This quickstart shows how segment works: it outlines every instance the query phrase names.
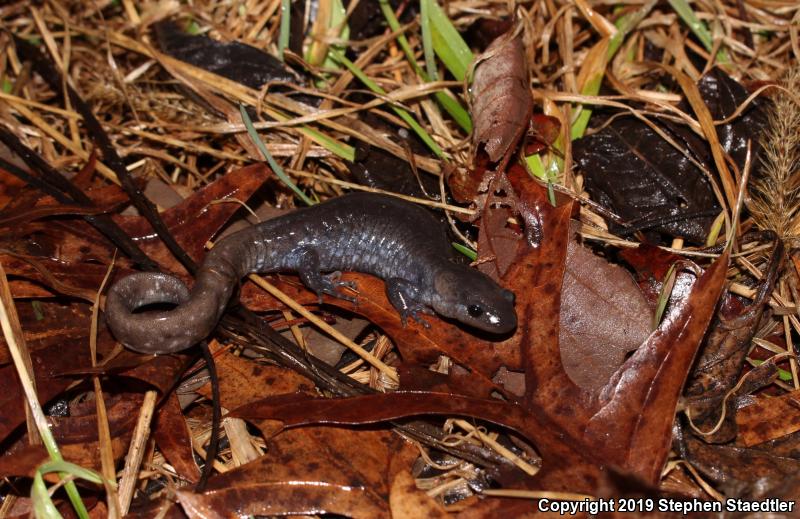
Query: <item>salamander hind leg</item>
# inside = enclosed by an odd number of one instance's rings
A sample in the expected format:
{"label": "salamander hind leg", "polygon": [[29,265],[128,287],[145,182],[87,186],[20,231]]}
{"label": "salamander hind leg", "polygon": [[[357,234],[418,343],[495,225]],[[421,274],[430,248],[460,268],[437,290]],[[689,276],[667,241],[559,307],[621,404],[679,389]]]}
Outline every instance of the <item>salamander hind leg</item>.
{"label": "salamander hind leg", "polygon": [[388,299],[397,310],[400,315],[402,323],[405,327],[409,316],[419,324],[429,329],[431,325],[418,314],[423,313],[433,315],[432,310],[426,305],[419,301],[419,291],[413,284],[406,280],[401,278],[391,278],[386,281],[386,291]]}
{"label": "salamander hind leg", "polygon": [[341,272],[337,271],[332,273],[323,275],[320,269],[320,261],[317,252],[311,248],[304,247],[296,251],[298,262],[297,271],[304,284],[318,295],[320,304],[322,303],[322,296],[325,294],[354,303],[356,303],[356,298],[342,293],[338,288],[343,287],[353,289],[357,288],[355,283],[341,280]]}

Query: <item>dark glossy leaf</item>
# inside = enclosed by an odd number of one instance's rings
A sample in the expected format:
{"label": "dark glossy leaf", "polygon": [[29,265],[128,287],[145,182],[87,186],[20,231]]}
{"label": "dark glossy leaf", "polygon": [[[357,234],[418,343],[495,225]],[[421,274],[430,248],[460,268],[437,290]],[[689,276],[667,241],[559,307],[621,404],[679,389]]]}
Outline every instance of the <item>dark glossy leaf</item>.
{"label": "dark glossy leaf", "polygon": [[[421,173],[418,179],[408,162],[377,148],[356,141],[356,160],[348,165],[350,172],[361,184],[375,188],[416,197],[425,198],[427,194],[438,197],[439,193],[438,181],[429,174]],[[425,192],[419,185],[422,181]]]}
{"label": "dark glossy leaf", "polygon": [[204,35],[191,35],[184,32],[174,23],[169,20],[155,24],[155,30],[161,51],[175,58],[255,89],[259,89],[267,82],[274,81],[297,82],[297,76],[275,57],[259,49],[236,41],[228,42],[221,42]]}
{"label": "dark glossy leaf", "polygon": [[[574,142],[573,151],[576,162],[584,173],[586,189],[595,200],[617,213],[624,221],[639,228],[652,229],[674,236],[680,236],[695,242],[703,242],[715,215],[720,210],[710,184],[700,169],[647,125],[632,116],[619,116],[598,132]],[[680,143],[682,139],[666,128],[661,129]],[[611,225],[612,231],[621,232],[621,228]]]}
{"label": "dark glossy leaf", "polygon": [[[693,164],[691,158],[713,171],[713,162],[708,145],[686,127],[667,122],[654,122],[658,127],[682,147],[682,151],[677,150],[648,125],[630,115],[619,116],[596,133],[575,141],[573,151],[575,159],[585,174],[586,188],[594,199],[613,210],[636,229],[650,229],[698,242],[703,241],[719,208],[710,184],[701,169]],[[734,122],[716,127],[723,149],[730,154],[740,169],[744,166],[744,154],[748,138],[754,143],[754,157],[765,119],[761,106],[755,102]],[[698,86],[713,118],[717,120],[731,116],[748,95],[745,89],[718,69],[714,69],[703,77]],[[611,226],[618,232],[624,232],[619,227]],[[689,109],[684,102],[683,110]]]}

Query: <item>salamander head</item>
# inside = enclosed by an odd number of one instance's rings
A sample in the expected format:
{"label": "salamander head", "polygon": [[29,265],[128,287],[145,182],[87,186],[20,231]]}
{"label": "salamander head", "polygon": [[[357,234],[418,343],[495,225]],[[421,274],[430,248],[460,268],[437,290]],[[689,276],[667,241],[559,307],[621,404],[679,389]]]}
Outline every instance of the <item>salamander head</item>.
{"label": "salamander head", "polygon": [[496,334],[504,334],[512,331],[517,326],[517,319],[514,307],[514,293],[501,287],[490,278],[477,270],[462,265],[448,264],[447,268],[441,269],[434,277],[434,295],[432,299],[433,309],[438,313],[479,329]]}

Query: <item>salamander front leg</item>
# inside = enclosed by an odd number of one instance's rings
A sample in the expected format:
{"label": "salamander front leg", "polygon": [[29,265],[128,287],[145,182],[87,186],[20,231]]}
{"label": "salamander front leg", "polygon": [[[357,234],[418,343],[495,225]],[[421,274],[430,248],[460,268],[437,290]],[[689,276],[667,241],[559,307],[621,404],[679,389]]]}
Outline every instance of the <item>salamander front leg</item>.
{"label": "salamander front leg", "polygon": [[341,281],[341,272],[337,271],[329,274],[323,275],[320,270],[320,263],[318,254],[312,248],[304,248],[297,251],[299,263],[297,269],[299,275],[304,284],[318,295],[320,304],[322,304],[323,294],[325,294],[354,303],[356,303],[356,298],[342,293],[338,287],[346,287],[352,289],[356,288],[355,283],[347,281]]}
{"label": "salamander front leg", "polygon": [[419,291],[413,284],[402,278],[392,278],[386,281],[386,288],[387,296],[392,305],[396,308],[400,315],[402,324],[406,326],[408,317],[413,318],[416,322],[426,328],[430,328],[430,323],[419,316],[419,313],[425,313],[433,315],[433,312],[425,305],[419,301]]}

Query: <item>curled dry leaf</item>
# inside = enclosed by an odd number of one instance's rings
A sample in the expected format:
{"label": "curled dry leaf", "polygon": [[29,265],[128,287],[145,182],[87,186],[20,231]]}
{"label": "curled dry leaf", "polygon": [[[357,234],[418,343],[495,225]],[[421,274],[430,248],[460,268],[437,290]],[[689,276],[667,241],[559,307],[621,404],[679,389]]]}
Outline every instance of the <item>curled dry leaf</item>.
{"label": "curled dry leaf", "polygon": [[472,114],[474,123],[473,144],[476,154],[482,145],[491,162],[500,164],[497,169],[501,170],[514,150],[517,143],[529,124],[533,103],[529,87],[528,72],[521,32],[516,28],[495,40],[481,56],[477,58],[471,91],[472,101]]}
{"label": "curled dry leaf", "polygon": [[735,395],[727,395],[738,384],[754,336],[760,324],[768,300],[776,282],[783,255],[783,245],[781,241],[777,241],[766,271],[764,280],[760,283],[756,297],[751,304],[744,306],[738,298],[728,293],[723,298],[699,357],[695,365],[684,393],[687,399],[687,411],[696,427],[703,431],[716,430],[714,434],[703,435],[704,441],[712,443],[725,443],[734,439],[737,433],[735,423],[737,403],[737,396],[745,395],[771,382],[769,373],[765,373],[761,381],[750,372],[747,382],[738,387]]}

